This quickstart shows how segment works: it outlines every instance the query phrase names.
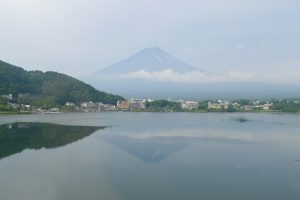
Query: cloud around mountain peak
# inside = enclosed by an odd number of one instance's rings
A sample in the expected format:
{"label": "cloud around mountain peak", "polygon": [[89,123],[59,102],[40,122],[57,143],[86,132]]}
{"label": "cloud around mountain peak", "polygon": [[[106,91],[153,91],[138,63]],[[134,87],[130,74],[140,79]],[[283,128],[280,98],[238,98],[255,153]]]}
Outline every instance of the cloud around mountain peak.
{"label": "cloud around mountain peak", "polygon": [[[291,83],[295,84],[299,83],[300,73],[299,68],[285,66],[281,67],[275,66],[275,68],[271,66],[267,67],[267,70],[251,71],[243,71],[239,69],[233,69],[220,73],[212,73],[195,67],[182,61],[163,50],[157,47],[150,47],[144,49],[129,57],[117,63],[102,69],[93,74],[93,78],[98,77],[99,79],[112,80],[116,80],[120,79],[127,80],[133,79],[138,80],[143,80],[159,82],[193,83],[210,83],[217,82],[215,83],[226,82],[254,82],[279,83]],[[295,64],[298,66],[299,62]]]}
{"label": "cloud around mountain peak", "polygon": [[249,73],[245,73],[238,71],[230,71],[226,73],[222,74],[216,74],[199,71],[183,72],[185,73],[176,72],[171,69],[164,69],[166,70],[149,72],[145,70],[141,70],[125,74],[109,75],[102,75],[102,78],[111,79],[142,79],[150,81],[167,82],[190,83],[198,83],[213,82],[236,81],[242,81],[246,80],[250,81],[253,77],[253,74]]}

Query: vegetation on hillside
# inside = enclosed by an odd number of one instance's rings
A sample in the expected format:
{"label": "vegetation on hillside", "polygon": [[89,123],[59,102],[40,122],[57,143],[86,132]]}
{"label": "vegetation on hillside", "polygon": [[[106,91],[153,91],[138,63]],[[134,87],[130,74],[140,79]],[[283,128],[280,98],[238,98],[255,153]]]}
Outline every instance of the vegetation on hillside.
{"label": "vegetation on hillside", "polygon": [[47,105],[62,105],[66,102],[70,102],[79,103],[84,101],[88,101],[101,102],[108,104],[116,104],[118,100],[124,99],[120,96],[114,95],[99,91],[94,88],[93,87],[67,75],[55,72],[48,72],[44,73],[40,71],[27,71],[19,67],[14,66],[10,64],[0,61],[0,94],[12,94],[16,97],[19,97],[20,100],[26,103],[31,103],[38,106]]}

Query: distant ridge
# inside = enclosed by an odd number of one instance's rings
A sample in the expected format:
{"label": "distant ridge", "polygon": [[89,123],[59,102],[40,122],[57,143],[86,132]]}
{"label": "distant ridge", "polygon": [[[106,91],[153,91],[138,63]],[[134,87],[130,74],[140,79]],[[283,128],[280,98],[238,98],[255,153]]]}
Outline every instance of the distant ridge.
{"label": "distant ridge", "polygon": [[148,72],[161,71],[168,69],[170,69],[176,72],[182,73],[186,72],[199,71],[204,71],[190,65],[176,58],[165,51],[157,47],[153,47],[149,48],[146,48],[140,51],[126,59],[119,62],[110,66],[100,70],[95,73],[96,75],[111,74],[115,75],[120,74],[125,74],[134,72],[144,70]]}

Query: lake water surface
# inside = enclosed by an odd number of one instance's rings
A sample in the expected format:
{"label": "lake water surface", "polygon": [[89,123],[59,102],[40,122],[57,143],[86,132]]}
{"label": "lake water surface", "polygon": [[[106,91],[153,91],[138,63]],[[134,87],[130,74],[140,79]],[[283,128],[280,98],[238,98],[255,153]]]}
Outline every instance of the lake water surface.
{"label": "lake water surface", "polygon": [[102,112],[104,113],[87,113],[52,115],[16,115],[0,116],[0,200],[100,200],[120,200],[196,200],[203,199],[254,200],[279,199],[300,200],[300,115],[237,113],[232,114],[224,113],[153,113]]}

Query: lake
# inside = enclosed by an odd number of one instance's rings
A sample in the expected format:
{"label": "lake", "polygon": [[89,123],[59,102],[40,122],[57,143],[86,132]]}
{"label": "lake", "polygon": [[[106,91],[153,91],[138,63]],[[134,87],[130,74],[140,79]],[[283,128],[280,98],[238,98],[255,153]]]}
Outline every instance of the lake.
{"label": "lake", "polygon": [[173,200],[226,199],[233,200],[300,199],[300,116],[283,114],[227,113],[141,113],[119,112],[104,112],[102,113],[86,113],[51,115],[12,115],[0,116],[0,199],[7,200],[97,200],[101,199],[108,200]]}

